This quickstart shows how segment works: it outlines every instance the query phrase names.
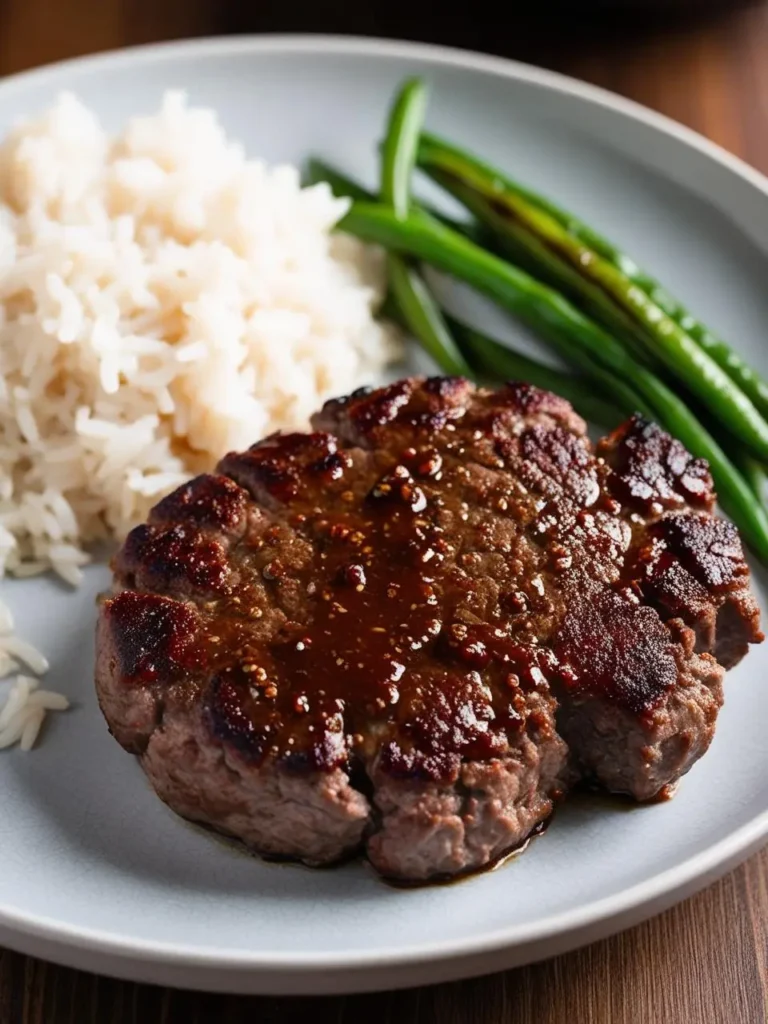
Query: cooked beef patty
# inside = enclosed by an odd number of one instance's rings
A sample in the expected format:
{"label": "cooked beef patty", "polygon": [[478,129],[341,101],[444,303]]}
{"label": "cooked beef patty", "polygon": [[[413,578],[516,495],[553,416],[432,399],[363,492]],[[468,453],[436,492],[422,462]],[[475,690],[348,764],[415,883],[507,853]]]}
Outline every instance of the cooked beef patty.
{"label": "cooked beef patty", "polygon": [[240,838],[256,851],[323,865],[363,848],[378,871],[395,879],[426,880],[480,868],[525,840],[577,777],[644,800],[676,781],[709,746],[722,696],[722,673],[763,637],[736,529],[713,515],[714,494],[707,466],[652,424],[634,418],[592,452],[583,422],[563,399],[521,383],[490,392],[459,379],[410,379],[327,403],[308,434],[276,435],[222,460],[215,475],[199,476],[156,505],[148,522],[131,532],[115,561],[115,593],[102,601],[98,627],[96,683],[102,708],[116,740],[137,756],[157,792],[177,813]]}

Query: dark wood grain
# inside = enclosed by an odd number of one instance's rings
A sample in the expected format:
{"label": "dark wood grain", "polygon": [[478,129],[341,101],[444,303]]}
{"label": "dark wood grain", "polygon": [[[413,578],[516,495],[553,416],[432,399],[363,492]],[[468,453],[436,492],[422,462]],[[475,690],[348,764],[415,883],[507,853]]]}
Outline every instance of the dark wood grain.
{"label": "dark wood grain", "polygon": [[[764,1024],[768,1019],[768,854],[767,850],[700,895],[648,923],[586,949],[537,965],[473,981],[390,994],[320,999],[243,999],[172,991],[99,978],[0,950],[0,1024],[196,1024],[200,1022],[287,1024],[577,1024]],[[494,19],[483,17],[482,1],[456,9],[473,12],[473,19],[409,0],[376,0],[353,7],[345,0],[318,0],[290,5],[255,0],[247,5],[225,0],[0,0],[0,73],[5,74],[51,60],[139,42],[224,31],[305,30],[352,31],[426,39],[491,50],[560,70],[625,94],[695,128],[768,173],[768,10],[764,4],[736,5],[730,14],[678,17],[672,24],[628,11],[634,4],[620,4],[590,17],[579,3],[561,4],[561,31],[557,33],[550,3],[544,23],[521,18],[513,31],[500,32]]]}

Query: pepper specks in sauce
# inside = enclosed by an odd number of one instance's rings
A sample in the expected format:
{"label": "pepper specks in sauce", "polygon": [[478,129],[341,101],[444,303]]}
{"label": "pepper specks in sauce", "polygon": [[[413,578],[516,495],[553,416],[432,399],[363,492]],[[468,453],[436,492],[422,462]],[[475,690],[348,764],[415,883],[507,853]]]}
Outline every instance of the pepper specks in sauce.
{"label": "pepper specks in sauce", "polygon": [[[135,531],[117,563],[129,585],[204,592],[212,610],[199,613],[209,635],[195,646],[184,634],[206,635],[184,604],[148,606],[148,595],[135,595],[137,616],[156,616],[155,643],[132,643],[129,626],[121,656],[137,678],[207,671],[206,719],[213,734],[253,762],[275,756],[291,771],[328,770],[379,751],[379,770],[400,777],[453,780],[463,759],[484,760],[505,755],[512,733],[545,727],[528,709],[527,694],[557,686],[579,694],[597,693],[639,714],[650,714],[676,679],[672,641],[654,610],[637,602],[635,581],[622,575],[631,537],[614,494],[643,504],[654,487],[661,502],[702,495],[707,482],[698,465],[684,465],[649,434],[657,465],[643,478],[635,444],[615,470],[593,456],[581,439],[559,422],[574,416],[561,400],[520,384],[491,395],[462,423],[469,386],[458,379],[434,379],[417,392],[412,380],[331,403],[317,419],[326,429],[309,434],[278,435],[222,460],[216,477],[198,479],[199,493],[215,488],[216,505],[210,516],[193,492],[166,501],[165,509],[188,519],[165,528],[157,522]],[[661,540],[702,578],[700,554],[680,531]],[[727,556],[710,573],[726,578]],[[231,569],[228,544],[239,545]],[[591,572],[601,583],[582,587]]]}

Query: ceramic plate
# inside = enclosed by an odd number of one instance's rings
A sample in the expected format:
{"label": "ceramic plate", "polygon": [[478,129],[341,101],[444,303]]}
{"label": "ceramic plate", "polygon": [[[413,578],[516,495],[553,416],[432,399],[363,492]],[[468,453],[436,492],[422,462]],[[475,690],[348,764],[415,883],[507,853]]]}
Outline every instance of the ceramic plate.
{"label": "ceramic plate", "polygon": [[[3,596],[16,610],[20,632],[44,649],[53,666],[48,683],[72,698],[74,709],[53,719],[38,751],[0,754],[0,944],[79,967],[158,983],[247,992],[337,992],[420,984],[497,970],[560,952],[635,923],[701,887],[754,850],[768,832],[768,686],[768,645],[755,651],[727,679],[727,699],[712,749],[667,804],[634,808],[601,798],[572,800],[527,853],[499,870],[453,886],[404,891],[388,888],[359,863],[327,871],[268,865],[179,820],[152,795],[138,767],[108,736],[91,688],[94,596],[108,582],[105,569],[93,567],[82,590],[72,595],[49,579],[2,583]],[[161,46],[82,60],[23,75],[0,84],[0,132],[19,115],[46,106],[60,89],[73,89],[116,130],[127,116],[154,109],[164,88],[183,87],[194,103],[217,107],[226,128],[254,154],[297,163],[314,152],[373,182],[376,144],[394,87],[405,75],[424,74],[433,89],[428,123],[557,198],[633,253],[739,350],[768,372],[764,335],[768,311],[768,181],[689,131],[611,94],[529,67],[451,50],[350,39],[267,37]],[[755,581],[765,604],[765,578]]]}

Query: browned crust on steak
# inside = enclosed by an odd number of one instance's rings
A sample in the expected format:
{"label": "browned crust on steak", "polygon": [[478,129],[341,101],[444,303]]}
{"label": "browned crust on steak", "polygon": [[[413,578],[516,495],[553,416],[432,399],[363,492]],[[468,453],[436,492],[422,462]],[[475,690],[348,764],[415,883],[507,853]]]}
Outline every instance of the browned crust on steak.
{"label": "browned crust on steak", "polygon": [[563,399],[521,383],[491,393],[456,378],[415,378],[329,402],[314,419],[315,433],[276,435],[222,460],[215,475],[200,476],[157,504],[147,524],[132,531],[115,562],[116,596],[104,599],[99,621],[97,686],[104,713],[119,742],[139,756],[158,793],[180,813],[242,838],[257,850],[321,863],[343,856],[361,844],[381,872],[417,880],[477,868],[520,842],[549,812],[572,771],[645,800],[687,771],[710,743],[720,702],[722,673],[763,637],[737,532],[712,514],[714,495],[707,467],[656,427],[635,417],[592,452],[583,422]]}
{"label": "browned crust on steak", "polygon": [[713,653],[724,668],[729,669],[739,662],[751,644],[763,642],[759,609],[750,584],[750,575],[736,526],[713,515],[715,496],[709,472],[703,460],[694,460],[681,445],[655,425],[634,418],[601,442],[597,451],[614,470],[609,482],[613,493],[626,496],[628,507],[636,518],[636,540],[627,573],[635,579],[644,599],[666,619],[682,619],[696,633],[696,651]]}
{"label": "browned crust on steak", "polygon": [[694,634],[679,621],[670,626],[679,635],[680,643],[671,647],[677,678],[666,700],[648,713],[639,715],[622,706],[587,694],[562,701],[558,715],[558,727],[572,754],[578,774],[589,782],[594,781],[612,792],[628,794],[641,801],[652,799],[665,787],[672,785],[706,752],[713,738],[718,711],[723,702],[722,687],[724,671],[711,655],[694,653]]}

